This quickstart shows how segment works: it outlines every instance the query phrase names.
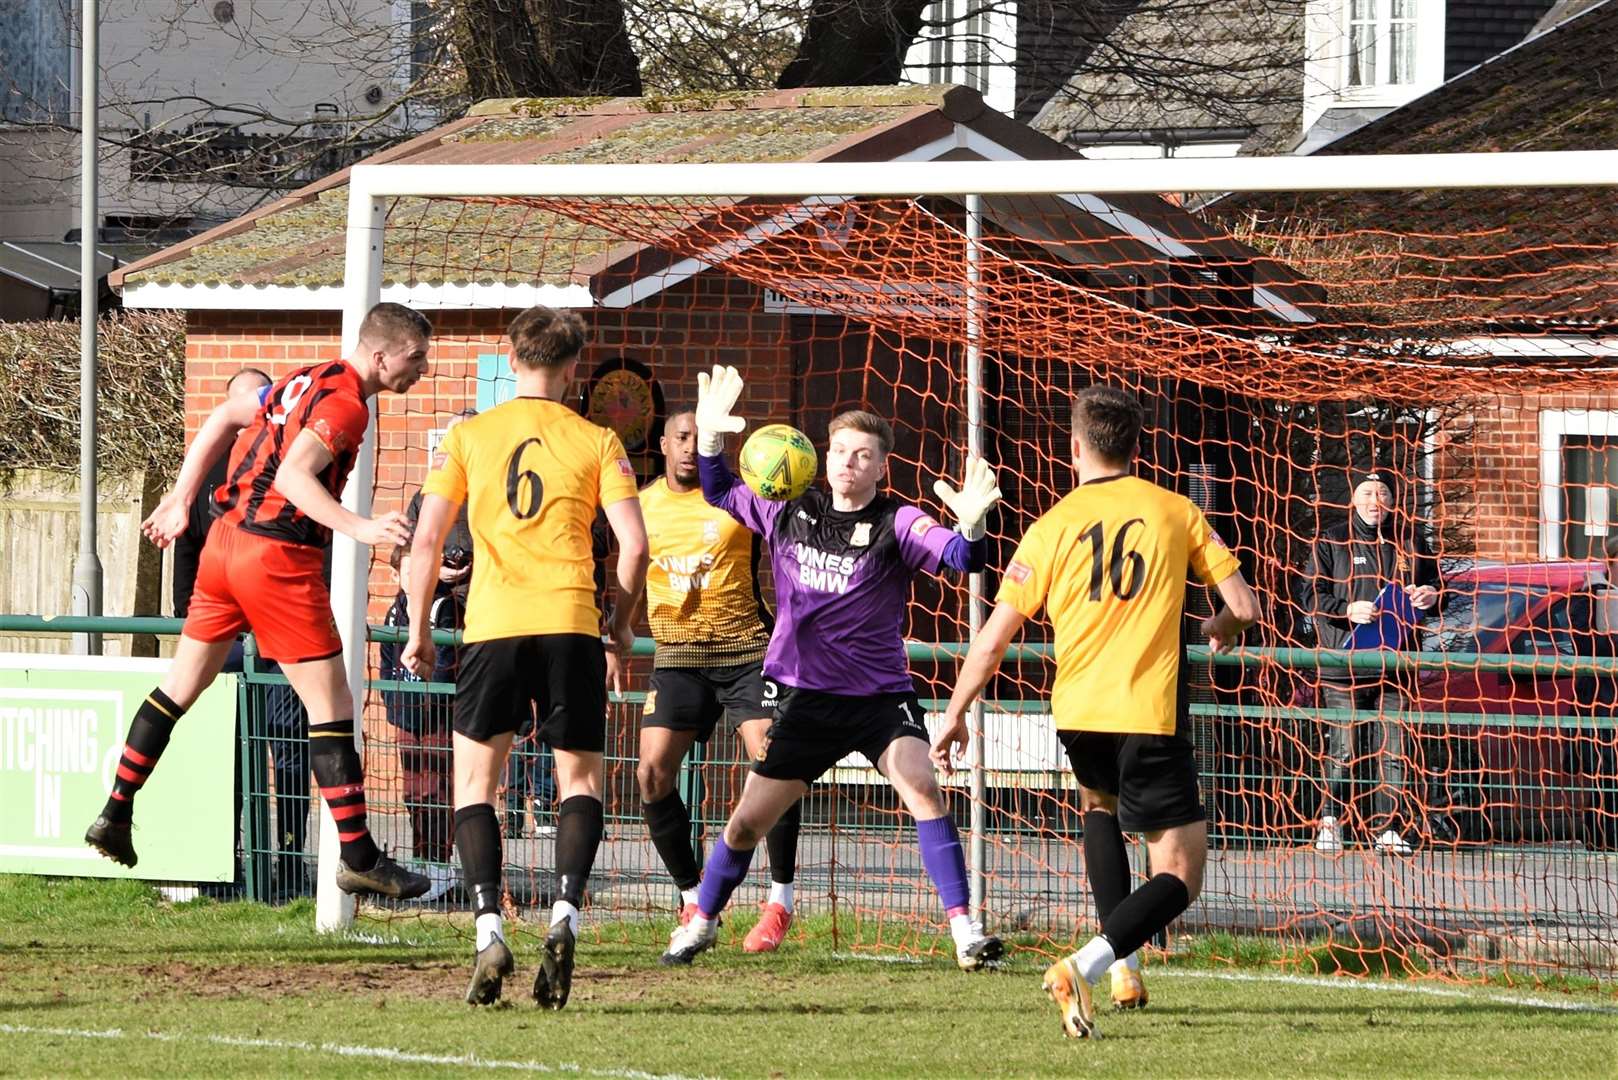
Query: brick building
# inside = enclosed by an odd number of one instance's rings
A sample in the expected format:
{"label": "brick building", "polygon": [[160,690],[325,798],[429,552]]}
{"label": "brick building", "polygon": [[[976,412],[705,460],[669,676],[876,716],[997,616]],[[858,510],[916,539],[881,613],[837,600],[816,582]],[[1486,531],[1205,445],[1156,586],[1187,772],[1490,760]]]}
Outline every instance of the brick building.
{"label": "brick building", "polygon": [[[435,432],[460,408],[494,405],[509,384],[499,338],[516,309],[538,302],[585,311],[594,332],[581,372],[591,372],[586,405],[624,434],[645,478],[655,474],[655,415],[635,416],[636,381],[613,375],[626,369],[649,376],[667,408],[692,400],[695,372],[715,363],[734,363],[748,375],[747,415],[791,422],[817,435],[834,411],[863,404],[897,417],[902,461],[949,463],[962,438],[959,347],[870,326],[674,253],[630,243],[588,223],[566,222],[541,206],[474,207],[401,198],[390,211],[382,297],[418,306],[436,322],[432,376],[408,396],[381,398],[376,506],[397,508],[419,487]],[[979,94],[958,86],[784,91],[750,97],[483,103],[468,116],[368,160],[373,163],[511,162],[1005,160],[1076,158],[1070,150],[984,106]],[[338,353],[347,173],[342,171],[265,208],[130,266],[115,280],[128,306],[187,310],[187,428],[194,431],[233,371],[250,364],[275,374]],[[1128,281],[1097,281],[1141,309],[1183,306],[1205,264],[1252,258],[1172,203],[1145,195],[985,202],[986,232],[1056,264],[1076,263],[1079,252],[1130,268]],[[1047,371],[1027,387],[999,386],[1003,426],[1062,454],[1054,432],[1067,418],[1060,391],[1076,383],[1045,360]],[[1287,297],[1248,287],[1236,303],[1266,320],[1302,319]],[[1021,474],[1040,503],[1066,483],[1035,471]],[[391,590],[383,567],[372,577],[373,615],[379,615]],[[922,596],[922,607],[942,613],[949,604],[938,594]],[[1115,272],[1073,265],[1073,279]],[[812,225],[834,241],[838,220]],[[931,485],[896,481],[897,490],[921,492]],[[936,213],[959,220],[959,206],[942,205]],[[1050,407],[1023,407],[1037,391]],[[1175,256],[1164,254],[1164,237],[1175,237]]]}

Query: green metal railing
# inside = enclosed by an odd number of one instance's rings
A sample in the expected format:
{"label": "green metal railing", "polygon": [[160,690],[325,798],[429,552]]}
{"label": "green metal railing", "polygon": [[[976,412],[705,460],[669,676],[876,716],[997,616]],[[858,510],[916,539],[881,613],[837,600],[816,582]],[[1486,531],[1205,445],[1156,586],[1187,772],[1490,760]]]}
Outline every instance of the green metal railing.
{"label": "green metal railing", "polygon": [[[1367,719],[1364,712],[1254,701],[1251,675],[1238,690],[1201,686],[1205,700],[1191,700],[1216,845],[1262,844],[1276,851],[1251,873],[1255,891],[1293,888],[1295,871],[1270,865],[1310,846],[1309,790],[1320,786],[1317,723]],[[1082,907],[1082,883],[1070,840],[1078,824],[1069,775],[1042,769],[989,769],[987,832],[993,841],[992,896],[1004,904]],[[286,677],[263,668],[248,639],[239,695],[244,879],[246,896],[268,900],[300,874],[313,838],[287,840],[288,822],[309,821],[309,788],[286,775],[276,781],[272,816],[271,759],[297,741],[270,729],[275,693],[286,705]],[[1617,866],[1603,853],[1563,848],[1532,857],[1550,861],[1538,871],[1502,870],[1497,875],[1444,878],[1421,910],[1428,921],[1516,918],[1610,941]],[[861,888],[888,898],[894,869],[902,851],[904,822],[885,788],[848,773],[843,788],[821,784],[812,795],[804,832],[807,873],[837,876],[814,884],[858,907]],[[1382,674],[1444,670],[1557,679],[1618,674],[1618,659],[1446,653],[1358,654],[1312,649],[1249,647],[1216,656],[1194,645],[1185,655],[1205,675],[1212,667],[1311,672],[1349,669]],[[1601,754],[1614,753],[1614,720],[1564,702],[1553,716],[1409,709],[1398,715],[1428,746],[1477,748],[1483,740],[1549,741],[1559,753],[1598,739]],[[1510,814],[1512,800],[1554,798],[1597,806],[1607,829],[1618,833],[1618,777],[1605,757],[1588,773],[1530,789],[1480,762],[1475,751],[1444,781],[1476,789],[1472,815]],[[697,849],[721,825],[746,763],[727,734],[694,749],[681,773],[680,790],[691,810]],[[633,775],[637,726],[628,712],[618,712],[609,745],[609,833],[617,844],[644,844]],[[157,618],[0,615],[0,633],[176,635],[182,620]],[[604,854],[598,866],[604,894],[628,881],[643,891],[668,888],[660,867]],[[1526,898],[1518,910],[1477,913],[1475,889],[1497,890],[1537,874],[1563,892]],[[525,876],[526,897],[541,897],[546,841],[529,836],[508,846],[514,872]],[[965,655],[966,642],[909,643],[911,661],[948,665]],[[371,680],[368,691],[450,697],[454,684]],[[400,799],[373,800],[373,814],[394,837],[405,835],[407,804]],[[1351,881],[1315,903],[1346,905],[1347,917],[1372,917],[1377,897],[1345,899]],[[1050,712],[1047,699],[985,701],[988,711],[1023,716]],[[1011,664],[1049,661],[1050,645],[1026,644],[1008,650]],[[403,641],[403,629],[375,626],[367,630],[372,642]],[[1227,883],[1232,907],[1252,906],[1240,883]],[[1292,759],[1257,747],[1263,739],[1293,745]],[[529,769],[543,765],[542,751],[530,744],[519,755]],[[638,690],[614,699],[619,709],[640,705],[646,694]],[[372,729],[374,749],[387,750],[390,734]],[[633,655],[650,658],[654,643],[640,638]],[[459,643],[459,635],[439,632],[437,644]],[[1216,885],[1210,883],[1206,907],[1220,903]],[[930,711],[944,707],[943,697],[923,699]],[[874,850],[889,862],[869,864]],[[1412,770],[1425,768],[1414,750]],[[1373,785],[1355,778],[1356,792]]]}

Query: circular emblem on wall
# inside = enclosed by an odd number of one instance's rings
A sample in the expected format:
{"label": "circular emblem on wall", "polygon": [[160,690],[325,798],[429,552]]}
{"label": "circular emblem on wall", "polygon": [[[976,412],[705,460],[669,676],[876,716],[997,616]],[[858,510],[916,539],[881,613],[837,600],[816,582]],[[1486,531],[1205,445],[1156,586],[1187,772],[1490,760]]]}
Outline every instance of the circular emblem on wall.
{"label": "circular emblem on wall", "polygon": [[647,365],[628,358],[621,357],[604,361],[591,374],[586,392],[586,417],[593,422],[609,428],[619,436],[626,450],[632,453],[646,449],[656,429],[664,407],[663,393]]}

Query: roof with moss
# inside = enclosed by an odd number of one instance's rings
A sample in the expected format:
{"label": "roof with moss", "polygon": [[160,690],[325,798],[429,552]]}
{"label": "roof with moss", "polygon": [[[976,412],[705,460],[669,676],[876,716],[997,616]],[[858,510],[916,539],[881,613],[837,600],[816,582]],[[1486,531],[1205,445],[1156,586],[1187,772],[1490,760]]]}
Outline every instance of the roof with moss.
{"label": "roof with moss", "polygon": [[[1049,141],[985,107],[979,94],[963,87],[933,85],[799,89],[758,94],[717,94],[632,98],[507,99],[481,102],[460,119],[366,159],[360,164],[446,164],[860,161],[889,160],[946,134],[953,124],[981,122],[1014,141]],[[384,282],[410,285],[496,281],[566,285],[580,282],[583,268],[600,268],[623,239],[606,231],[524,205],[399,197],[389,208]],[[335,286],[343,282],[347,169],[227,224],[133,264],[112,278],[115,288],[142,285]],[[1025,156],[1066,156],[1055,144],[1034,146]]]}

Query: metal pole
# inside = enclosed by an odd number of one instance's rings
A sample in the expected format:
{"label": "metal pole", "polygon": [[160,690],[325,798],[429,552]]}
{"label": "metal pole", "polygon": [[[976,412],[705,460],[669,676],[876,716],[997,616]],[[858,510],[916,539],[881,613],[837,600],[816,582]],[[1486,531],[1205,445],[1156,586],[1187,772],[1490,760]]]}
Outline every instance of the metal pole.
{"label": "metal pole", "polygon": [[[73,615],[98,616],[102,613],[103,572],[97,551],[97,485],[96,462],[97,423],[98,209],[98,0],[83,0],[81,16],[81,218],[80,301],[81,337],[80,370],[80,546],[73,579],[71,611]],[[74,634],[71,650],[78,655],[100,654],[103,646],[100,633]]]}
{"label": "metal pole", "polygon": [[[968,456],[983,457],[983,408],[980,275],[981,195],[966,195],[966,387]],[[983,920],[987,896],[987,868],[984,748],[984,710],[981,698],[971,706],[968,719],[970,732],[969,761],[971,791],[970,814],[970,903],[974,918]],[[969,574],[969,637],[975,640],[984,623],[983,573]]]}
{"label": "metal pole", "polygon": [[[372,197],[362,182],[350,186],[348,211],[342,330],[342,355],[353,356],[358,344],[359,329],[367,312],[380,298],[385,207],[382,199]],[[344,644],[344,662],[349,690],[355,702],[355,746],[363,762],[363,705],[368,662],[367,625],[369,550],[344,534],[334,535],[331,592],[334,617]],[[318,845],[316,899],[317,930],[325,933],[351,927],[355,912],[354,899],[338,889],[335,878],[341,845],[329,806],[322,799]],[[370,401],[371,419],[341,500],[344,507],[364,517],[371,513],[376,457],[376,401]]]}

